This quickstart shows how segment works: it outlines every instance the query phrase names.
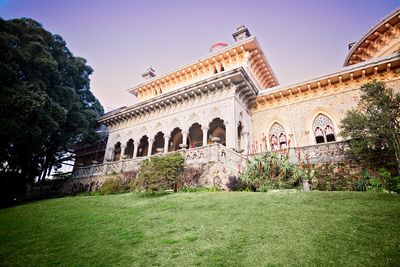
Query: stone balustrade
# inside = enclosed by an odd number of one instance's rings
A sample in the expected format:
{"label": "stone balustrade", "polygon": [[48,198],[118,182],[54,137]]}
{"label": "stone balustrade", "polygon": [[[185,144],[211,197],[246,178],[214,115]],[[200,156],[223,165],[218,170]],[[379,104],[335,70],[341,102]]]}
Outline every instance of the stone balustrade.
{"label": "stone balustrade", "polygon": [[213,144],[211,145],[189,149],[185,149],[164,154],[158,154],[146,157],[142,157],[131,159],[122,159],[117,161],[77,168],[73,173],[73,178],[84,178],[105,175],[114,173],[138,171],[141,163],[144,160],[156,156],[161,156],[179,153],[184,156],[185,164],[199,164],[213,162],[218,162],[222,163],[231,169],[235,173],[239,174],[244,169],[246,162],[246,158],[232,150],[225,147],[225,146],[218,144]]}
{"label": "stone balustrade", "polygon": [[302,147],[295,149],[293,149],[289,155],[289,159],[294,163],[298,164],[302,162],[317,163],[321,163],[338,162],[346,160],[346,151],[349,147],[349,141],[339,141],[337,142],[333,142],[320,144],[309,146]]}
{"label": "stone balustrade", "polygon": [[[231,149],[219,144],[214,144],[190,149],[185,149],[165,154],[158,154],[146,157],[142,157],[131,159],[124,159],[114,162],[110,162],[78,168],[73,173],[73,178],[84,178],[105,175],[114,173],[138,171],[140,166],[141,161],[156,156],[161,156],[179,153],[184,156],[185,164],[204,164],[212,162],[220,162],[237,174],[240,174],[246,166],[247,158]],[[277,151],[277,153],[288,153],[289,159],[293,164],[308,163],[318,163],[339,162],[346,159],[345,152],[349,145],[347,141],[340,141],[297,148],[293,148],[283,151]]]}

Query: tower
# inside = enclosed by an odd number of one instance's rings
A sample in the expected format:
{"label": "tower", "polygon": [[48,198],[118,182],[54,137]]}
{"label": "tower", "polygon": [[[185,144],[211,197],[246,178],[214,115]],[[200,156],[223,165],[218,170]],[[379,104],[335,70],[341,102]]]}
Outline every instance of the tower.
{"label": "tower", "polygon": [[238,27],[236,32],[232,34],[232,35],[237,42],[245,39],[246,38],[250,37],[251,35],[248,29],[243,25],[242,25]]}
{"label": "tower", "polygon": [[145,73],[142,74],[142,78],[143,77],[147,80],[152,78],[156,76],[155,71],[152,67],[151,67],[147,69]]}

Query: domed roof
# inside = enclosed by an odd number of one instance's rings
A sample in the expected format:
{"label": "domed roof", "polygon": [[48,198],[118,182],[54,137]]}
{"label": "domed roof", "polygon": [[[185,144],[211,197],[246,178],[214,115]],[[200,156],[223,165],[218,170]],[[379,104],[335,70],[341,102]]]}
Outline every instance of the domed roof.
{"label": "domed roof", "polygon": [[217,42],[213,44],[210,48],[210,52],[212,52],[216,51],[220,49],[228,46],[228,44],[224,42]]}
{"label": "domed roof", "polygon": [[370,59],[392,54],[396,52],[400,51],[400,8],[394,11],[387,16],[368,31],[361,39],[351,46],[349,53],[345,59],[344,66],[347,66],[359,63]]}

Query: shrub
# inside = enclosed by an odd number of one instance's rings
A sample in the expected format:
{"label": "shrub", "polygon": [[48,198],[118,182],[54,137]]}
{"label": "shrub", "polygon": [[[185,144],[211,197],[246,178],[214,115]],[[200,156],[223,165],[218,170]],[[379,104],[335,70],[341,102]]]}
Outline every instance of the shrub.
{"label": "shrub", "polygon": [[255,156],[249,160],[244,172],[239,179],[245,184],[244,188],[253,191],[267,191],[271,189],[283,189],[294,188],[298,186],[303,175],[303,171],[297,166],[289,162],[287,156],[283,155],[278,155],[273,152],[266,152]]}
{"label": "shrub", "polygon": [[135,189],[139,191],[158,192],[173,189],[176,191],[177,184],[181,174],[183,170],[183,166],[184,160],[182,154],[172,154],[174,155],[159,156],[155,156],[149,159],[144,160],[141,164],[140,168],[135,185]]}
{"label": "shrub", "polygon": [[204,165],[200,165],[198,166],[185,166],[184,170],[183,171],[179,177],[177,186],[177,190],[181,191],[180,190],[181,187],[190,188],[195,187],[200,184],[199,183],[200,179],[204,172]]}
{"label": "shrub", "polygon": [[100,194],[105,195],[114,194],[125,193],[129,191],[129,187],[128,186],[122,179],[117,178],[113,178],[111,179],[107,179],[102,185],[99,190]]}
{"label": "shrub", "polygon": [[355,182],[355,190],[360,191],[367,191],[380,192],[384,191],[384,181],[382,178],[372,175],[368,170],[364,170],[363,173],[363,178]]}
{"label": "shrub", "polygon": [[247,189],[246,184],[239,178],[235,176],[229,176],[228,179],[228,183],[226,185],[228,189],[228,190],[233,191],[243,191]]}
{"label": "shrub", "polygon": [[312,180],[312,184],[317,190],[326,191],[337,191],[352,190],[355,188],[354,177],[350,173],[350,169],[348,165],[341,163],[328,163],[324,164],[313,165],[311,168],[313,169]]}
{"label": "shrub", "polygon": [[379,175],[384,179],[385,183],[385,188],[389,191],[393,192],[400,193],[400,176],[392,176],[391,172],[383,168],[378,171]]}

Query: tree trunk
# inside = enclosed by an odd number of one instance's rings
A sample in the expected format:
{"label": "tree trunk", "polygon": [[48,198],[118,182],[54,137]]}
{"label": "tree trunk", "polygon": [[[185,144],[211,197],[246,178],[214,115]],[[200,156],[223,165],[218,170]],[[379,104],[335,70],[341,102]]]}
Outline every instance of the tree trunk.
{"label": "tree trunk", "polygon": [[399,135],[396,134],[396,132],[393,133],[394,137],[394,143],[395,147],[394,147],[396,159],[397,161],[397,165],[398,175],[400,175],[400,139]]}

